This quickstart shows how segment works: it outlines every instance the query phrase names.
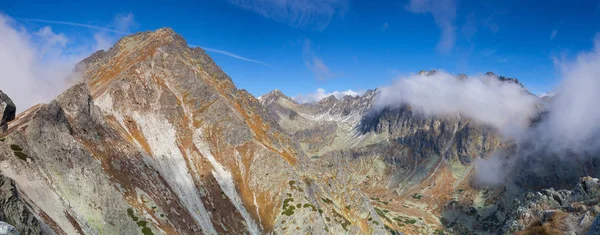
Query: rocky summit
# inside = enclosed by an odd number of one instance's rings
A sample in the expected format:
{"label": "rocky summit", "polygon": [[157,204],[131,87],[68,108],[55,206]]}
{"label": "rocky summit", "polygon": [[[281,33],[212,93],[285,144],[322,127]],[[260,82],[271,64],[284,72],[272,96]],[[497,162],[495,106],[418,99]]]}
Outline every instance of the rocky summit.
{"label": "rocky summit", "polygon": [[[360,96],[328,97],[318,102],[302,104],[276,90],[257,98],[235,86],[232,81],[201,48],[190,48],[182,37],[166,27],[152,32],[137,33],[123,38],[107,51],[99,51],[79,63],[83,79],[49,103],[33,106],[15,117],[16,107],[4,93],[0,93],[3,131],[0,140],[0,228],[23,234],[474,234],[598,234],[600,186],[597,180],[600,164],[590,165],[563,178],[548,173],[546,180],[534,185],[521,179],[536,180],[525,175],[515,174],[513,183],[495,187],[483,186],[473,182],[474,162],[497,150],[516,151],[513,143],[504,139],[495,129],[461,116],[423,116],[408,105],[393,108],[373,109],[379,90],[369,90]],[[491,75],[503,82],[521,84],[517,79]],[[419,74],[430,77],[437,72],[431,71]],[[469,79],[463,74],[456,79]]]}

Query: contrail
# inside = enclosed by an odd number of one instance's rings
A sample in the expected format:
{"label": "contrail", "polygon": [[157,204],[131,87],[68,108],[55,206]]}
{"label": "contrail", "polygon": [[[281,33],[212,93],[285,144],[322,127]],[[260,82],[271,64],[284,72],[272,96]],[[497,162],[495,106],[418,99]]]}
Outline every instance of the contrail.
{"label": "contrail", "polygon": [[48,20],[40,19],[21,19],[25,21],[36,22],[46,23],[55,24],[68,25],[73,26],[99,30],[111,32],[124,35],[130,34],[129,32],[121,31],[108,28],[100,27],[92,25],[71,22],[59,21]]}
{"label": "contrail", "polygon": [[[271,65],[268,64],[264,62],[252,59],[247,58],[230,52],[222,50],[204,47],[200,47],[206,51],[214,52],[217,53],[225,55],[233,58],[250,62],[259,64],[270,67]],[[190,45],[190,46],[195,47],[194,45]]]}

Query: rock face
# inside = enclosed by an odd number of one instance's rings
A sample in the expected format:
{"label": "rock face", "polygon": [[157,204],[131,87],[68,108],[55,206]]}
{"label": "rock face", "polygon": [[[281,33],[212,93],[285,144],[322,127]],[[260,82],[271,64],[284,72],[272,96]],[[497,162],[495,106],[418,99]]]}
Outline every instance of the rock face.
{"label": "rock face", "polygon": [[16,107],[13,102],[6,94],[1,91],[0,92],[0,111],[2,114],[2,118],[0,121],[0,134],[2,134],[6,132],[8,128],[8,122],[14,120],[16,112]]}
{"label": "rock face", "polygon": [[109,51],[101,51],[82,61],[80,65],[84,69],[84,82],[69,89],[49,104],[33,107],[18,116],[0,144],[1,168],[4,175],[13,179],[42,225],[59,234],[244,234],[304,234],[308,233],[319,234],[382,234],[385,230],[382,221],[363,192],[349,181],[350,176],[342,172],[324,178],[297,143],[270,118],[267,110],[248,92],[236,88],[228,77],[201,48],[188,48],[184,39],[169,29],[160,29],[154,32],[139,33],[121,39]]}
{"label": "rock face", "polygon": [[38,219],[30,210],[24,198],[19,193],[14,181],[6,177],[0,175],[0,222],[0,234],[41,234],[42,232]]}
{"label": "rock face", "polygon": [[15,227],[5,222],[1,221],[0,222],[0,234],[3,235],[19,235],[19,233]]}

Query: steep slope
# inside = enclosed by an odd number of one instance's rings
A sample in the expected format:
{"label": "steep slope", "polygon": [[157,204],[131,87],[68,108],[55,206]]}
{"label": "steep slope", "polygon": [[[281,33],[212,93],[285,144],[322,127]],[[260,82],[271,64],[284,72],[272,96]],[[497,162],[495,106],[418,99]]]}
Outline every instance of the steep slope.
{"label": "steep slope", "polygon": [[[49,104],[34,107],[18,116],[12,123],[0,146],[3,156],[1,173],[15,180],[38,220],[60,234],[134,233],[198,234],[256,234],[274,232],[278,234],[315,233],[382,233],[383,223],[360,189],[347,182],[348,175],[340,172],[327,178],[314,169],[313,164],[277,123],[269,120],[267,111],[246,91],[236,89],[231,81],[201,48],[188,48],[184,40],[170,29],[160,29],[154,32],[140,33],[123,38],[108,51],[100,51],[81,62],[85,83],[74,86]],[[19,151],[10,150],[10,146],[18,146]]]}

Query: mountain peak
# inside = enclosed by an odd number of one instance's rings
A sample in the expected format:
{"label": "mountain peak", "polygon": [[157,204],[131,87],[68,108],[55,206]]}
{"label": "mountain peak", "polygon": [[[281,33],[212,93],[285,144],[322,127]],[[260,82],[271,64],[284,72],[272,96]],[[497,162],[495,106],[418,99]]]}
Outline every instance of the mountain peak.
{"label": "mountain peak", "polygon": [[274,89],[268,93],[263,95],[258,98],[263,105],[269,104],[276,101],[280,99],[283,99],[293,103],[295,103],[295,101],[290,97],[289,97],[283,93],[283,92],[278,89]]}

